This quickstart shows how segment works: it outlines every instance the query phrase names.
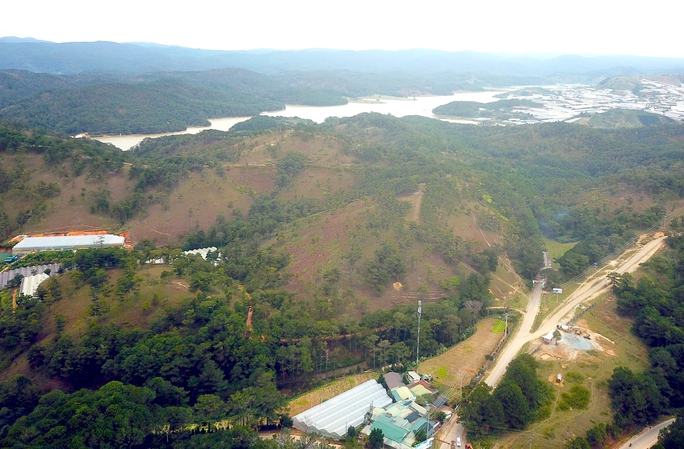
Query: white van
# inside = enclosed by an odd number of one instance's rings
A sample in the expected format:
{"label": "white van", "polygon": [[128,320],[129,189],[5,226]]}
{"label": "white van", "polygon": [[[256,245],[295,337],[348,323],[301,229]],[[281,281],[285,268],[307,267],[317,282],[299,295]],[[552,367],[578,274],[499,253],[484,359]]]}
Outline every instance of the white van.
{"label": "white van", "polygon": [[456,441],[456,445],[457,447],[461,447],[462,446],[462,442],[460,437],[457,437]]}

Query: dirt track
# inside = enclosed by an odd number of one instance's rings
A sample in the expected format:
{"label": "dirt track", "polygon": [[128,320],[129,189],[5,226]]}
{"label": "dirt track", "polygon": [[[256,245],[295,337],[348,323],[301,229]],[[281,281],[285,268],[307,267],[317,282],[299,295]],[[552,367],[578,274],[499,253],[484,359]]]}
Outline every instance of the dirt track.
{"label": "dirt track", "polygon": [[[506,367],[519,352],[526,343],[541,337],[555,328],[555,326],[579,304],[607,291],[610,287],[610,281],[606,278],[604,270],[599,270],[580,285],[578,289],[566,299],[563,305],[558,311],[546,318],[537,331],[531,332],[531,326],[538,312],[541,293],[541,285],[536,286],[532,293],[528,308],[522,324],[517,333],[509,342],[501,354],[485,381],[489,385],[493,387],[497,385],[505,372]],[[640,265],[648,260],[662,247],[665,237],[659,237],[650,242],[630,256],[614,271],[621,274],[634,272]]]}

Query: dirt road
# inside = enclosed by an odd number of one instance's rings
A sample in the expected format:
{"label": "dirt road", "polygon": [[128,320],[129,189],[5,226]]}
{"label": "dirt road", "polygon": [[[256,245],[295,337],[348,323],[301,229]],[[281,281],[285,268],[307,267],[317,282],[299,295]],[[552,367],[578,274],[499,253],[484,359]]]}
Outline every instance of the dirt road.
{"label": "dirt road", "polygon": [[537,283],[532,292],[528,306],[521,325],[518,329],[515,335],[512,336],[505,348],[500,355],[485,381],[485,383],[493,388],[497,385],[503,376],[509,364],[517,354],[524,344],[532,339],[531,334],[531,330],[536,316],[539,310],[541,299],[542,287],[541,283]]}
{"label": "dirt road", "polygon": [[[538,312],[541,293],[541,286],[537,285],[532,292],[529,304],[522,324],[516,335],[511,338],[494,365],[485,381],[490,387],[495,387],[503,376],[508,365],[518,353],[525,343],[541,337],[555,328],[558,323],[579,304],[609,290],[611,282],[605,277],[605,273],[601,270],[581,284],[579,288],[568,297],[560,309],[545,319],[536,332],[530,333],[531,326]],[[618,267],[614,271],[621,274],[635,271],[640,265],[648,260],[662,247],[665,237],[660,237],[650,242],[634,253]]]}

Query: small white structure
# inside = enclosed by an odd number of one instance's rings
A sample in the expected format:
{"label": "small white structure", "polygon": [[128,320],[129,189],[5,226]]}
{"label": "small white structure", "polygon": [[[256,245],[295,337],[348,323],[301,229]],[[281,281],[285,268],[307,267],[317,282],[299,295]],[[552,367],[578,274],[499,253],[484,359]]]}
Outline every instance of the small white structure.
{"label": "small white structure", "polygon": [[350,426],[357,427],[364,422],[365,415],[374,407],[385,407],[393,402],[384,389],[376,380],[370,380],[293,417],[294,427],[305,432],[311,432],[338,439],[343,437]]}
{"label": "small white structure", "polygon": [[549,344],[554,340],[554,331],[550,331],[550,332],[543,336],[543,339],[544,343]]}
{"label": "small white structure", "polygon": [[186,255],[200,255],[205,261],[207,258],[207,256],[209,252],[216,252],[218,248],[214,247],[204,247],[206,248],[202,248],[193,250],[184,251],[183,254]]}
{"label": "small white structure", "polygon": [[62,250],[73,250],[90,248],[111,247],[123,247],[126,239],[122,236],[107,234],[102,234],[100,235],[84,235],[62,236],[30,237],[25,238],[12,248],[12,254],[26,254],[34,252]]}
{"label": "small white structure", "polygon": [[406,374],[408,381],[409,385],[410,384],[418,381],[422,379],[421,378],[419,374],[415,371],[408,371]]}

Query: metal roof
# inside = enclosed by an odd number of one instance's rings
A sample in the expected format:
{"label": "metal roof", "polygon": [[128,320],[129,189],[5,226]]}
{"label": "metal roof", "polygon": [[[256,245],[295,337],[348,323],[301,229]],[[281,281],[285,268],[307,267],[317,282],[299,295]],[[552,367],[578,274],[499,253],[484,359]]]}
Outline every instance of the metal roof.
{"label": "metal roof", "polygon": [[22,295],[29,296],[33,296],[36,292],[39,285],[50,277],[50,276],[44,273],[40,273],[35,275],[29,276],[22,279],[20,290]]}
{"label": "metal roof", "polygon": [[392,399],[387,394],[383,386],[378,384],[376,380],[370,380],[293,417],[294,427],[303,431],[317,433],[336,438],[340,438],[345,435],[349,426],[358,427],[364,420],[365,414],[370,411],[372,406],[377,407],[384,407],[392,403]]}
{"label": "metal roof", "polygon": [[392,390],[398,387],[405,386],[403,379],[401,374],[394,372],[390,372],[383,375],[383,377],[386,383],[389,390]]}
{"label": "metal roof", "polygon": [[85,248],[95,248],[101,246],[123,246],[125,241],[125,237],[109,234],[102,235],[88,235],[66,236],[28,237],[15,245],[12,249],[13,253],[20,252],[24,252],[54,250],[63,250]]}

